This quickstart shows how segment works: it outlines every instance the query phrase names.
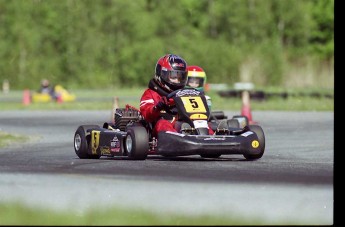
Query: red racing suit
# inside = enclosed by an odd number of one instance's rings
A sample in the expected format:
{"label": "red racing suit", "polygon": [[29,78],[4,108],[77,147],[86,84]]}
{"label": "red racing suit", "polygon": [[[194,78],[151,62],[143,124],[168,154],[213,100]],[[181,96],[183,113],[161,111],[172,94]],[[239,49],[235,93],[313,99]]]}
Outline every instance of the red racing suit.
{"label": "red racing suit", "polygon": [[160,101],[161,97],[157,92],[149,88],[144,91],[144,92],[141,98],[140,103],[140,111],[145,120],[153,124],[153,136],[157,137],[159,131],[170,131],[177,132],[175,128],[174,127],[175,122],[175,118],[172,119],[172,121],[167,120],[163,118],[160,111],[154,109],[154,106]]}
{"label": "red racing suit", "polygon": [[[153,124],[153,130],[152,135],[157,138],[158,132],[163,131],[168,131],[177,132],[176,128],[175,130],[175,126],[176,118],[174,117],[170,120],[164,119],[162,115],[161,111],[155,110],[154,108],[156,104],[160,101],[162,96],[157,92],[149,88],[144,91],[144,92],[141,98],[140,103],[140,111],[145,120]],[[209,129],[209,134],[211,135],[214,133],[210,126]]]}

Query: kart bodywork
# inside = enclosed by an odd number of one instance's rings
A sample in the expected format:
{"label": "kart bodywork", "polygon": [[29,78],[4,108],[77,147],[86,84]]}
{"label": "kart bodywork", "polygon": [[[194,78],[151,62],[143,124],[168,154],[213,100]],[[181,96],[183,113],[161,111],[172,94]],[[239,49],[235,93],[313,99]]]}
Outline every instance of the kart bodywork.
{"label": "kart bodywork", "polygon": [[[77,128],[74,137],[74,148],[75,152],[79,158],[99,158],[102,156],[126,156],[131,159],[141,160],[146,159],[148,155],[161,155],[167,157],[194,155],[199,155],[205,158],[217,158],[223,155],[242,154],[247,160],[254,160],[262,157],[265,149],[265,136],[262,128],[258,125],[250,125],[246,124],[242,127],[243,122],[246,122],[246,118],[242,116],[236,116],[235,118],[219,120],[220,122],[216,125],[210,122],[210,112],[207,105],[205,97],[199,91],[192,89],[182,89],[171,93],[166,97],[174,102],[165,112],[177,116],[176,125],[179,132],[168,132],[170,131],[159,132],[157,138],[152,136],[152,131],[153,125],[144,120],[138,109],[128,105],[124,108],[116,108],[114,119],[114,124],[105,122],[102,127],[95,125],[82,125]],[[215,133],[209,136],[208,127],[211,127]]]}
{"label": "kart bodywork", "polygon": [[60,85],[55,85],[57,86],[54,86],[52,94],[44,93],[34,92],[31,94],[31,98],[32,102],[36,103],[39,102],[46,102],[57,101],[57,99],[58,99],[63,102],[71,102],[75,101],[76,97],[75,95],[69,92],[64,88]]}

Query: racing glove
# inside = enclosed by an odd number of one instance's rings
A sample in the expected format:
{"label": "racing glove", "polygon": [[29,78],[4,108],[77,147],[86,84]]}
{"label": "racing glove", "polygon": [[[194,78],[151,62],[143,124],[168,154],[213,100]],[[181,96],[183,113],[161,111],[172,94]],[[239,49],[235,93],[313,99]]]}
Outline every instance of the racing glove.
{"label": "racing glove", "polygon": [[161,97],[160,101],[154,106],[154,110],[157,111],[161,111],[162,109],[166,109],[168,106],[168,101],[166,97],[164,96],[162,97]]}

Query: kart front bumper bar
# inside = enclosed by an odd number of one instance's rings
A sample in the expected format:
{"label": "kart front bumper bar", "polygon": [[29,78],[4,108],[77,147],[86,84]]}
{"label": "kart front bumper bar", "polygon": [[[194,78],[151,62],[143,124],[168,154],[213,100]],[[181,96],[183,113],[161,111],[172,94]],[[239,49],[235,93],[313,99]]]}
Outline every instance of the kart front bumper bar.
{"label": "kart front bumper bar", "polygon": [[261,152],[258,148],[258,138],[256,134],[252,131],[248,131],[239,135],[185,135],[180,133],[168,132],[159,132],[158,137],[157,154],[169,156],[197,155],[206,154],[257,154]]}

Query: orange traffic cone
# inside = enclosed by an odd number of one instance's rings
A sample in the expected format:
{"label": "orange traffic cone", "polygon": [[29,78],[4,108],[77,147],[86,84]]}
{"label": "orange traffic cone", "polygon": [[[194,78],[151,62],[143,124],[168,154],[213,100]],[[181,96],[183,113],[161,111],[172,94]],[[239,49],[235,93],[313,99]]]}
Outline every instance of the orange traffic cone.
{"label": "orange traffic cone", "polygon": [[250,99],[249,92],[247,91],[243,91],[242,94],[242,104],[241,115],[246,116],[248,119],[249,124],[250,124],[254,123],[252,119],[252,117],[250,105]]}
{"label": "orange traffic cone", "polygon": [[210,90],[210,86],[207,82],[204,87],[206,93],[207,92]]}
{"label": "orange traffic cone", "polygon": [[58,95],[57,98],[56,102],[57,100],[57,103],[63,103],[63,100],[62,95]]}
{"label": "orange traffic cone", "polygon": [[31,103],[30,91],[29,89],[25,89],[23,92],[23,96],[22,101],[23,105],[27,106],[28,105]]}

